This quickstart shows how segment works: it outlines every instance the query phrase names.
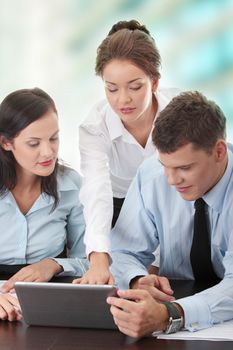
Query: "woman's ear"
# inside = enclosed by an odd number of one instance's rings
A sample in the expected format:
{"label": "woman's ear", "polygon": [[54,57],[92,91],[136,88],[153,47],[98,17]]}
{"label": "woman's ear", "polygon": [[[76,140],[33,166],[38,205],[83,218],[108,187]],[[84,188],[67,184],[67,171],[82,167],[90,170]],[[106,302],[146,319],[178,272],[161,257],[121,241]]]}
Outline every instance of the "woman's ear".
{"label": "woman's ear", "polygon": [[12,141],[8,140],[5,136],[1,135],[0,136],[0,146],[6,151],[11,151],[13,147]]}
{"label": "woman's ear", "polygon": [[152,82],[152,93],[155,93],[156,89],[157,91],[159,79],[153,79]]}

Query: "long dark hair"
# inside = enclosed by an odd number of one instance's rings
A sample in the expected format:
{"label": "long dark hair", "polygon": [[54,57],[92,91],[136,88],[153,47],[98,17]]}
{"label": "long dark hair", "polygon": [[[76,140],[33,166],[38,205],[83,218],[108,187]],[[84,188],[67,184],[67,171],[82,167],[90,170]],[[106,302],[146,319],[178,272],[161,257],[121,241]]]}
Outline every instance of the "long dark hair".
{"label": "long dark hair", "polygon": [[[39,119],[50,110],[54,111],[57,114],[56,106],[52,98],[44,91],[38,88],[31,89],[23,89],[12,92],[4,99],[0,105],[0,137],[11,141],[18,136],[20,132],[33,122]],[[16,165],[16,161],[12,152],[6,151],[0,144],[0,197],[7,193],[7,191],[14,189],[17,183]],[[53,209],[57,206],[59,199],[57,189],[57,173],[59,168],[64,166],[58,164],[58,160],[57,159],[53,173],[48,176],[41,177],[41,192],[53,197],[54,201]]]}

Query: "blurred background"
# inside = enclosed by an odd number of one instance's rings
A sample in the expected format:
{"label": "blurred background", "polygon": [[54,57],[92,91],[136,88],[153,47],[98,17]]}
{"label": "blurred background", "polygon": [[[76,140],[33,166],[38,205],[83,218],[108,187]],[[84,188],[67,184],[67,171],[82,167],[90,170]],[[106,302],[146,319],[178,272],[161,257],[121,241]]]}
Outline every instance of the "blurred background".
{"label": "blurred background", "polygon": [[155,40],[162,58],[161,80],[159,85],[179,88],[183,90],[198,90],[218,103],[227,117],[227,125],[228,141],[233,142],[233,8],[233,0],[86,0],[0,0],[0,100],[14,90],[22,88],[29,88],[37,86],[45,90],[54,98],[59,113],[61,132],[61,141],[60,156],[70,165],[79,170],[78,135],[78,126],[85,117],[93,104],[105,96],[101,79],[95,76],[94,70],[96,51],[97,47],[107,34],[113,24],[120,20],[136,19],[147,26]]}

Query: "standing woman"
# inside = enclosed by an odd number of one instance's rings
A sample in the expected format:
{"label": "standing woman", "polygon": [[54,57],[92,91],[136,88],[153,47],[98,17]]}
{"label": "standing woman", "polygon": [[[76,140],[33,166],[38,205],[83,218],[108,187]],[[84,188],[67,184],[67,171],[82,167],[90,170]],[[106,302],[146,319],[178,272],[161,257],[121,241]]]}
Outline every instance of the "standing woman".
{"label": "standing woman", "polygon": [[94,106],[88,117],[80,126],[80,140],[81,168],[84,178],[80,194],[80,199],[84,206],[84,215],[86,223],[85,241],[87,249],[87,253],[90,263],[90,270],[80,279],[76,280],[77,283],[113,283],[113,278],[109,270],[110,231],[117,219],[126,194],[132,180],[138,168],[144,159],[155,153],[151,138],[151,134],[154,121],[158,114],[179,91],[175,89],[162,89],[158,88],[159,79],[160,55],[154,41],[146,27],[135,20],[118,22],[113,26],[108,35],[98,47],[95,71],[103,80],[106,94],[106,99]]}
{"label": "standing woman", "polygon": [[[21,318],[13,306],[17,306],[17,302],[8,292],[13,288],[15,281],[48,281],[56,274],[65,275],[82,276],[87,268],[87,262],[83,240],[85,226],[81,205],[78,199],[81,184],[79,175],[73,170],[58,163],[59,134],[58,117],[54,102],[49,95],[39,88],[18,90],[7,96],[0,105],[0,224],[1,228],[0,243],[0,276],[10,277],[1,289],[5,294],[0,294],[0,319],[14,320]],[[65,257],[68,251],[68,258]]]}

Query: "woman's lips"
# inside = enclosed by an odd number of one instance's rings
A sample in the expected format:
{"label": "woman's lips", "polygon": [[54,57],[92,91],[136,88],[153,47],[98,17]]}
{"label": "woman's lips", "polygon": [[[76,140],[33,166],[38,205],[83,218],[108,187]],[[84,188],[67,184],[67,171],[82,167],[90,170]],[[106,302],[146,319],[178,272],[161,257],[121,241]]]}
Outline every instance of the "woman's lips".
{"label": "woman's lips", "polygon": [[46,167],[51,165],[53,162],[53,160],[47,160],[49,161],[39,162],[39,165]]}
{"label": "woman's lips", "polygon": [[121,113],[125,114],[129,114],[133,112],[136,108],[132,108],[126,107],[128,108],[122,108],[120,109]]}

